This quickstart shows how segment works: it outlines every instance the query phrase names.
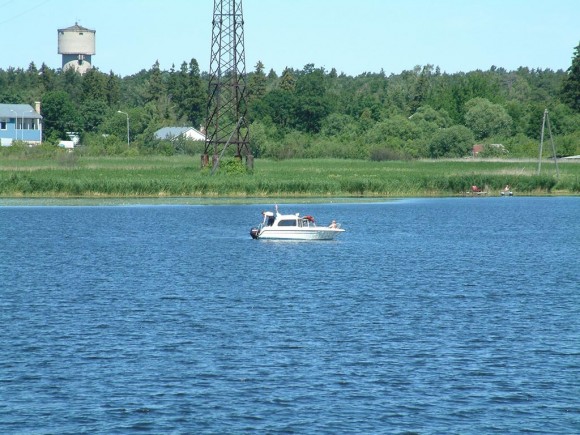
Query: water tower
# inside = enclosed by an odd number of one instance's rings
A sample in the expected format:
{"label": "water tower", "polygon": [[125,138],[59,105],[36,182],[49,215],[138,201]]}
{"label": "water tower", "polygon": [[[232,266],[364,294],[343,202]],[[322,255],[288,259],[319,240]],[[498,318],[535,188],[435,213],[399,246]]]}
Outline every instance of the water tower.
{"label": "water tower", "polygon": [[92,67],[91,62],[91,56],[95,54],[95,31],[81,26],[75,23],[75,25],[64,29],[58,29],[58,54],[62,54],[62,71],[72,68],[82,74]]}

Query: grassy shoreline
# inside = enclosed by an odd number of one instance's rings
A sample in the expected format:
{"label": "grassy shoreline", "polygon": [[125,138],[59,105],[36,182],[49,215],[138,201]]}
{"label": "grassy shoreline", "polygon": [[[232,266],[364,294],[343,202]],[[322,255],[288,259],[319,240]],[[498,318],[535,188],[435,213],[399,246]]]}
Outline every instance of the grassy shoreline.
{"label": "grassy shoreline", "polygon": [[388,198],[454,196],[470,195],[470,187],[475,184],[487,191],[489,196],[497,196],[504,185],[509,184],[517,195],[576,195],[580,193],[580,161],[559,162],[560,177],[556,177],[555,164],[549,161],[542,162],[542,175],[537,175],[537,160],[433,160],[376,162],[332,159],[304,159],[277,161],[256,159],[253,173],[229,173],[224,166],[213,176],[199,167],[199,158],[189,156],[111,157],[76,157],[64,155],[56,158],[32,159],[0,158],[0,198],[182,198],[248,200],[283,198],[330,200],[338,198],[364,198],[371,199]]}

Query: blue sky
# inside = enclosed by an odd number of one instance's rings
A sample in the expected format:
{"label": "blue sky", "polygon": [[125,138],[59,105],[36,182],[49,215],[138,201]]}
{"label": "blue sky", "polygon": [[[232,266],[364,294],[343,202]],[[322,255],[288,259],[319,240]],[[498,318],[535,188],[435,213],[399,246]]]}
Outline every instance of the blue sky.
{"label": "blue sky", "polygon": [[[523,66],[534,68],[566,69],[570,66],[575,47],[580,43],[580,0],[243,0],[246,61],[247,70],[252,71],[260,59],[268,71],[272,67],[279,75],[286,66],[298,69],[309,63],[355,76],[364,72],[399,73],[419,65],[432,64],[449,73],[488,69],[493,65],[510,70]],[[3,42],[0,58],[0,68],[16,67],[25,68],[33,61],[38,67],[44,62],[53,69],[62,65],[57,50],[57,29],[78,24],[96,30],[96,53],[92,63],[100,70],[126,76],[151,67],[158,60],[162,69],[167,70],[195,57],[203,72],[209,69],[213,0],[0,0],[0,32]]]}

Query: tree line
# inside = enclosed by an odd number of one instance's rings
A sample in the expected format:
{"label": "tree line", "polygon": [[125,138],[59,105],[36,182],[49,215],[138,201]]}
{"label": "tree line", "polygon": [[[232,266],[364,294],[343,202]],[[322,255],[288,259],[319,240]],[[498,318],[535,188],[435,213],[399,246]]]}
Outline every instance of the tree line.
{"label": "tree line", "polygon": [[[259,61],[246,78],[247,112],[252,152],[255,156],[278,159],[327,157],[384,160],[470,156],[473,144],[482,144],[485,156],[536,157],[544,112],[548,110],[558,155],[580,155],[580,43],[574,50],[570,67],[567,71],[521,67],[512,72],[493,65],[490,69],[449,74],[432,65],[419,66],[396,74],[386,75],[383,71],[352,76],[309,64],[300,69],[287,68],[279,74]],[[112,71],[107,74],[94,68],[82,75],[72,70],[51,69],[44,64],[38,69],[33,62],[25,69],[18,68],[0,69],[0,103],[42,103],[43,141],[53,145],[73,132],[80,134],[84,152],[105,155],[133,153],[194,154],[203,152],[203,144],[185,140],[166,141],[155,139],[154,132],[163,126],[192,126],[199,129],[205,123],[209,73],[201,72],[197,61],[192,59],[163,72],[156,61],[150,69],[123,78]],[[126,117],[118,111],[126,112],[130,119],[131,148],[126,145]]]}

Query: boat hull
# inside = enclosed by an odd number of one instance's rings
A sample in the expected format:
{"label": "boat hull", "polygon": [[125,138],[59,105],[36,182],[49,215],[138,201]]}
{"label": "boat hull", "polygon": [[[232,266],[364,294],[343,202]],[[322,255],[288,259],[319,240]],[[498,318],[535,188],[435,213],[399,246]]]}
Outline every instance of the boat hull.
{"label": "boat hull", "polygon": [[313,228],[271,228],[263,228],[257,235],[256,239],[275,240],[333,240],[338,235],[344,231],[343,229],[323,228],[319,227]]}

